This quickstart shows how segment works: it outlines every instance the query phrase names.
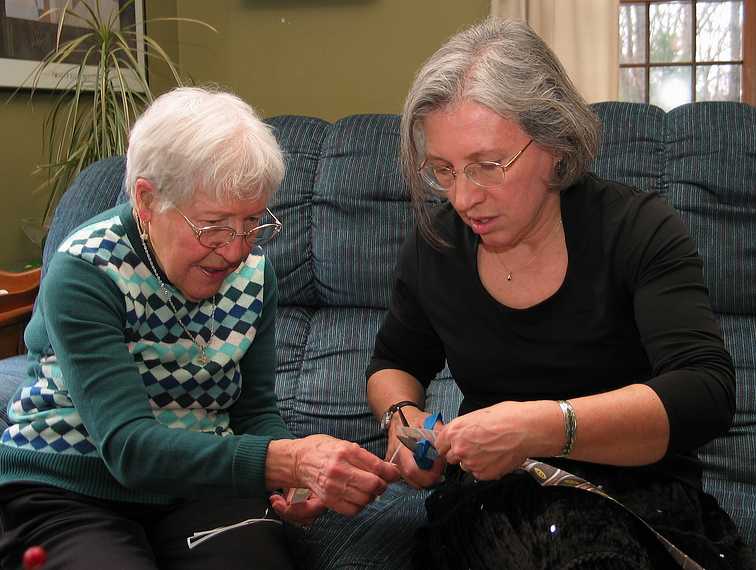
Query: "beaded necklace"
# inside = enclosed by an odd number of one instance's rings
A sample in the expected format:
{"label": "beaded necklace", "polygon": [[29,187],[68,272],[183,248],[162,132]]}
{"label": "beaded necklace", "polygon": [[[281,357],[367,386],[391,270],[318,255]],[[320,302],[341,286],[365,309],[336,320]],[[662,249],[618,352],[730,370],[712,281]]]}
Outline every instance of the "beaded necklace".
{"label": "beaded necklace", "polygon": [[143,230],[141,220],[134,212],[134,216],[137,221],[140,238],[150,267],[158,282],[161,292],[166,298],[168,304],[176,317],[177,321],[187,336],[199,351],[197,359],[198,363],[203,366],[207,364],[210,360],[207,354],[207,348],[215,333],[216,294],[212,296],[212,310],[210,318],[210,336],[207,343],[200,335],[193,336],[184,323],[178,316],[177,310],[172,300],[172,295],[166,285],[162,280],[150,253],[147,243],[149,240],[149,233]]}

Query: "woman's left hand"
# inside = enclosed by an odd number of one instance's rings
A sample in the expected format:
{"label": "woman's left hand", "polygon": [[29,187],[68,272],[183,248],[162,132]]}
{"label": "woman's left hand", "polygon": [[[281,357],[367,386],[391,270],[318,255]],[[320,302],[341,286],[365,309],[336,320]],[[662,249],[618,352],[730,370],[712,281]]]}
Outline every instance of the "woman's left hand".
{"label": "woman's left hand", "polygon": [[286,497],[279,494],[274,494],[270,496],[270,504],[282,520],[300,526],[308,526],[321,514],[327,509],[323,501],[311,492],[309,496],[305,501],[290,502]]}
{"label": "woman's left hand", "polygon": [[[539,452],[548,447],[549,431],[555,425],[559,430],[561,418],[559,407],[553,402],[504,402],[457,417],[441,428],[434,444],[440,455],[445,456],[447,463],[456,464],[479,480],[490,480],[499,478],[517,469],[528,456],[539,456]],[[539,426],[547,429],[539,432]]]}

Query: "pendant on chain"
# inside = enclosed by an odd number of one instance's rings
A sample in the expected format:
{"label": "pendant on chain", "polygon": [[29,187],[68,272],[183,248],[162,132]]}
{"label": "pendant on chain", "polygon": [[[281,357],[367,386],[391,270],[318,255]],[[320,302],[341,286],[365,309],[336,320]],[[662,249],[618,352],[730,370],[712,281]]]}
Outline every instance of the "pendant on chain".
{"label": "pendant on chain", "polygon": [[209,358],[207,354],[207,349],[208,345],[200,335],[197,335],[194,341],[195,345],[199,348],[200,352],[197,358],[198,363],[204,366],[209,362]]}
{"label": "pendant on chain", "polygon": [[205,365],[209,362],[209,359],[206,353],[206,348],[207,347],[203,346],[200,349],[200,353],[197,358],[199,364],[204,366]]}
{"label": "pendant on chain", "polygon": [[[201,335],[193,337],[187,327],[179,317],[175,306],[172,300],[172,296],[167,286],[162,280],[153,260],[146,242],[149,238],[148,232],[143,231],[139,217],[134,212],[134,216],[140,229],[140,237],[144,251],[146,257],[153,274],[159,285],[159,289],[165,297],[168,305],[173,312],[178,323],[185,333],[200,352],[196,359],[200,365],[204,366],[210,361],[206,350],[209,343],[205,342]],[[214,294],[212,298],[212,307],[210,315],[210,341],[214,337],[215,331],[216,294]]]}
{"label": "pendant on chain", "polygon": [[507,282],[508,281],[512,281],[512,274],[513,273],[509,272],[506,277]]}

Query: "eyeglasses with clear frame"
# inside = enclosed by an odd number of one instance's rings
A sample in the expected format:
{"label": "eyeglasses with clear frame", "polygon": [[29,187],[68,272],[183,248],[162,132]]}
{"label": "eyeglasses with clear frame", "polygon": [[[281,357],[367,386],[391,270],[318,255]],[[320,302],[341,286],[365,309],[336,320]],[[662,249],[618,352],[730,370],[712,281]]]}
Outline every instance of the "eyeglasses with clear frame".
{"label": "eyeglasses with clear frame", "polygon": [[250,247],[261,246],[273,239],[282,230],[283,225],[271,211],[270,209],[266,208],[266,212],[273,219],[272,223],[262,224],[249,229],[242,232],[238,232],[232,228],[227,226],[210,226],[200,227],[195,224],[179,209],[175,208],[178,213],[183,217],[191,229],[199,243],[205,247],[212,249],[220,248],[226,246],[238,237],[242,237]]}
{"label": "eyeglasses with clear frame", "polygon": [[[506,173],[530,145],[534,141],[532,139],[506,163],[498,161],[484,161],[469,163],[463,169],[465,176],[476,185],[483,188],[492,188],[502,184]],[[426,158],[418,169],[418,173],[425,183],[435,190],[446,193],[454,184],[458,174],[456,170],[447,166],[428,164]]]}

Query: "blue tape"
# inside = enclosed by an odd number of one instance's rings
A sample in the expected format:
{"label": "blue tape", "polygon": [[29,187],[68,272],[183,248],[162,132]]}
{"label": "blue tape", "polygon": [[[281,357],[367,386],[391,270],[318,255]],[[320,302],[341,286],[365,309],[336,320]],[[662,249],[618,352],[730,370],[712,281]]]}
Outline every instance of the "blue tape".
{"label": "blue tape", "polygon": [[[426,439],[420,439],[417,443],[414,453],[414,459],[419,468],[425,470],[430,470],[432,467],[435,459],[427,456],[433,447],[430,441]],[[433,429],[435,425],[438,421],[442,421],[442,413],[436,413],[426,417],[423,423],[423,429]]]}
{"label": "blue tape", "polygon": [[423,423],[423,429],[433,429],[435,425],[438,421],[443,421],[441,412],[433,414],[426,417]]}

